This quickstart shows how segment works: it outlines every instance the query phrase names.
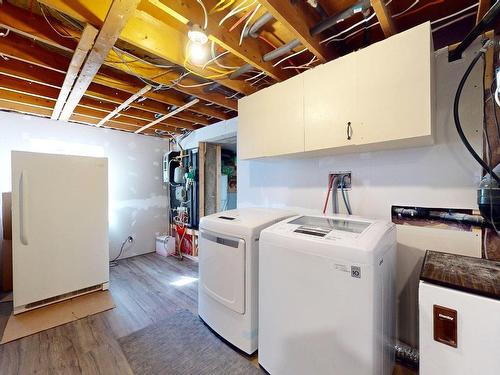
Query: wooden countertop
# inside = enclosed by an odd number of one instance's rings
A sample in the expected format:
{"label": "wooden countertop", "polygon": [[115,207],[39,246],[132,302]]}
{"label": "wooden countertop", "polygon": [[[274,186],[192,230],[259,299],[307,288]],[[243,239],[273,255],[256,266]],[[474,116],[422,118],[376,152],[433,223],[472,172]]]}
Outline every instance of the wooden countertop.
{"label": "wooden countertop", "polygon": [[420,274],[421,280],[438,285],[500,300],[500,262],[459,255],[437,252],[427,250]]}

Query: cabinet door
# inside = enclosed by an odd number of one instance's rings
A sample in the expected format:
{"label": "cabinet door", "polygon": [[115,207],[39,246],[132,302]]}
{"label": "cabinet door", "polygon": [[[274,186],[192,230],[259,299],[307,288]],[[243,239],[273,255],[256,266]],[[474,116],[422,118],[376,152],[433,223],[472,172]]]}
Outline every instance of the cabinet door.
{"label": "cabinet door", "polygon": [[304,100],[305,134],[305,150],[308,151],[353,145],[355,144],[355,133],[348,139],[347,131],[349,122],[353,125],[356,121],[356,81],[355,60],[352,54],[335,60],[304,73],[304,86],[305,96]]}
{"label": "cabinet door", "polygon": [[356,53],[358,78],[357,93],[360,122],[353,124],[353,133],[359,135],[358,144],[366,144],[384,142],[391,142],[395,145],[403,145],[405,141],[409,145],[415,145],[432,143],[432,118],[433,108],[432,72],[434,59],[430,27],[430,23],[426,23],[373,45]]}
{"label": "cabinet door", "polygon": [[246,159],[295,153],[304,152],[303,76],[299,75],[241,99],[238,103],[239,120],[238,125],[238,154],[241,159]]}

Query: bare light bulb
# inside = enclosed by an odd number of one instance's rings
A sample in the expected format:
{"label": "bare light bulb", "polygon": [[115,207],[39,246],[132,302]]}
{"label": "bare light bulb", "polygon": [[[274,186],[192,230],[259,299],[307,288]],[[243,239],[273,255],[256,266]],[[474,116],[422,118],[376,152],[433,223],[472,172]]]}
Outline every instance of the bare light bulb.
{"label": "bare light bulb", "polygon": [[191,42],[189,45],[189,60],[194,64],[202,64],[206,62],[207,60],[208,55],[207,50],[204,45],[201,44],[196,42]]}

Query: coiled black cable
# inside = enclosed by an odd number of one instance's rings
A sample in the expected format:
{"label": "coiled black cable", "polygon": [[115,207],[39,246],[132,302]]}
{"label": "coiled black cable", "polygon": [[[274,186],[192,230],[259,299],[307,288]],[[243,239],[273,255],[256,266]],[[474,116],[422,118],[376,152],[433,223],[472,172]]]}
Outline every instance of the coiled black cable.
{"label": "coiled black cable", "polygon": [[458,134],[464,145],[473,157],[490,175],[493,178],[500,184],[500,177],[495,173],[493,171],[487,163],[483,161],[481,157],[477,154],[471,145],[468,141],[464,133],[460,122],[459,111],[459,106],[461,94],[464,86],[472,70],[481,57],[485,55],[486,49],[484,45],[479,52],[475,57],[467,69],[462,78],[457,89],[454,101],[454,118],[455,124]]}

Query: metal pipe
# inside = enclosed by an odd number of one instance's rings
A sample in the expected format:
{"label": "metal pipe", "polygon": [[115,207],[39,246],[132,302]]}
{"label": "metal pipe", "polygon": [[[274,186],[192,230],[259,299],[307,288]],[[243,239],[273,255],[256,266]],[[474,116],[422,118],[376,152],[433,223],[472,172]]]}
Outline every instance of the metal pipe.
{"label": "metal pipe", "polygon": [[255,21],[253,25],[249,28],[247,34],[246,32],[244,36],[250,36],[253,38],[257,38],[259,34],[258,33],[261,28],[268,22],[275,18],[270,14],[272,13],[266,12],[260,18]]}
{"label": "metal pipe", "polygon": [[458,60],[462,58],[462,54],[471,44],[477,37],[490,29],[495,27],[496,20],[500,14],[500,0],[497,0],[484,16],[479,23],[476,24],[476,25],[456,48],[449,52],[448,58],[449,62]]}
{"label": "metal pipe", "polygon": [[460,223],[465,224],[477,226],[481,227],[485,225],[485,221],[484,218],[478,215],[473,215],[458,213],[453,213],[441,211],[432,210],[421,208],[417,209],[396,207],[392,210],[399,216],[406,217],[428,219],[436,219],[446,221],[451,221]]}
{"label": "metal pipe", "polygon": [[263,61],[267,62],[273,60],[286,54],[287,53],[291,52],[294,48],[300,45],[302,43],[297,39],[293,39],[293,40],[281,46],[270,52],[266,53],[263,57]]}
{"label": "metal pipe", "polygon": [[235,71],[229,75],[229,79],[235,79],[242,75],[243,74],[248,72],[252,70],[253,68],[253,66],[252,65],[247,63],[248,64],[245,64]]}
{"label": "metal pipe", "polygon": [[370,0],[360,0],[355,4],[342,12],[335,15],[329,17],[321,21],[310,29],[311,36],[315,36],[347,18],[349,18],[357,13],[362,12],[371,7]]}

